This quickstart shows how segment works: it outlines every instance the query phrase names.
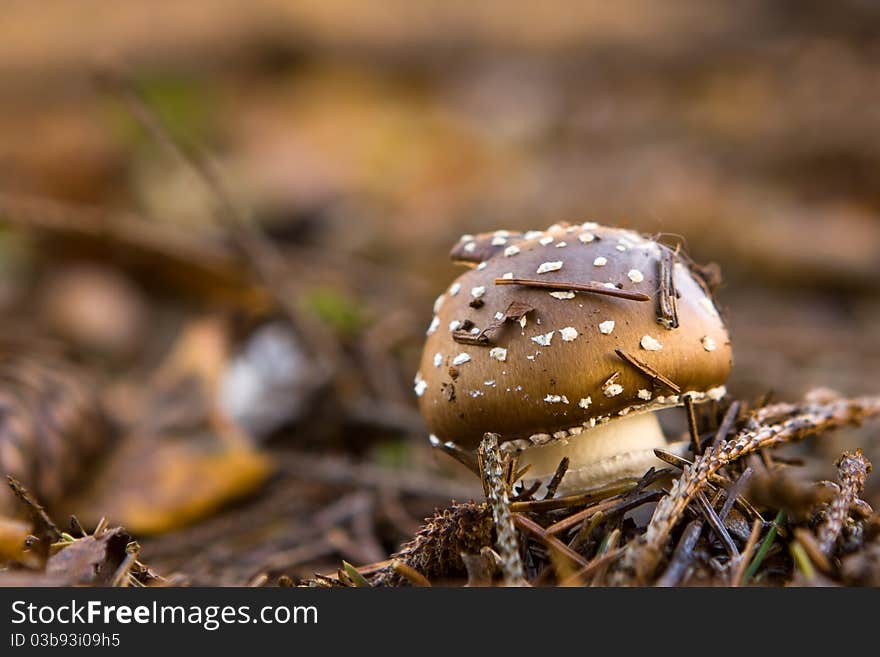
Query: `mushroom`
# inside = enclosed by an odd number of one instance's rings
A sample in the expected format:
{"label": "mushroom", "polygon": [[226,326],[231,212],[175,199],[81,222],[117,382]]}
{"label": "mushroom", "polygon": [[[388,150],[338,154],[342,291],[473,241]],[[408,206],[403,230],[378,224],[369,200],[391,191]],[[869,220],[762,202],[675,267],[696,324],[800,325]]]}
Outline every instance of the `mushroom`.
{"label": "mushroom", "polygon": [[636,232],[589,223],[576,225],[560,224],[523,234],[504,231],[463,238],[453,249],[453,259],[470,266],[437,300],[415,384],[420,407],[435,444],[452,443],[465,450],[476,450],[485,432],[499,433],[503,451],[520,453],[520,465],[531,465],[525,483],[550,480],[562,457],[569,457],[569,467],[558,489],[562,494],[600,487],[619,480],[640,476],[651,467],[662,465],[653,452],[657,447],[682,454],[687,443],[668,444],[655,411],[684,404],[686,396],[696,403],[723,398],[732,355],[727,329],[697,268],[676,251]]}

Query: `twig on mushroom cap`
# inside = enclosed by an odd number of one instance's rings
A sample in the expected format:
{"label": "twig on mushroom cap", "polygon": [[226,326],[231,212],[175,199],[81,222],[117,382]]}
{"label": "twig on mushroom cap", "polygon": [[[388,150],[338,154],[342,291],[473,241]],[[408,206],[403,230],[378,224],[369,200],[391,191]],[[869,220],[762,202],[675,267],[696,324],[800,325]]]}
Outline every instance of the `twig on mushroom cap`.
{"label": "twig on mushroom cap", "polygon": [[669,493],[657,506],[644,535],[629,551],[627,566],[633,566],[639,579],[644,581],[653,574],[661,558],[667,539],[686,508],[709,480],[722,468],[743,456],[761,449],[799,440],[818,433],[858,422],[868,417],[880,415],[880,397],[864,397],[855,399],[844,399],[798,406],[788,418],[773,425],[742,429],[734,439],[712,446],[683,470],[681,477],[674,482]]}
{"label": "twig on mushroom cap", "polygon": [[858,448],[854,454],[844,453],[837,463],[839,483],[839,492],[830,504],[822,522],[817,529],[817,536],[820,550],[826,555],[830,555],[841,532],[851,509],[859,501],[868,473],[873,469],[870,462]]}
{"label": "twig on mushroom cap", "polygon": [[578,292],[586,292],[641,302],[648,301],[652,298],[646,294],[606,287],[600,284],[594,283],[557,282],[522,278],[496,278],[494,281],[495,285],[519,285],[539,288]]}
{"label": "twig on mushroom cap", "polygon": [[615,348],[615,352],[619,358],[631,365],[653,381],[662,384],[676,394],[681,394],[681,388],[670,379],[643,361],[619,348]]}
{"label": "twig on mushroom cap", "polygon": [[479,451],[482,468],[482,476],[492,510],[496,533],[496,545],[502,560],[501,568],[505,583],[509,586],[522,586],[525,581],[525,573],[519,549],[519,543],[514,518],[511,512],[506,480],[504,476],[505,470],[499,448],[497,434],[486,433],[480,445]]}
{"label": "twig on mushroom cap", "polygon": [[659,311],[658,322],[669,330],[678,328],[679,324],[677,308],[676,292],[674,280],[674,262],[677,251],[673,251],[667,247],[664,247],[662,256],[659,262],[660,273],[659,280],[660,284],[658,297]]}

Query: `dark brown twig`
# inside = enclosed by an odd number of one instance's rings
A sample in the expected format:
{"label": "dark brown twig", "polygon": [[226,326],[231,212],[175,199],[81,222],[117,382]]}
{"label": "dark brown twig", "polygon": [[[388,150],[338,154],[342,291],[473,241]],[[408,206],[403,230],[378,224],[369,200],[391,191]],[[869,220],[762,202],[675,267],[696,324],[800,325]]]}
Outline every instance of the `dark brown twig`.
{"label": "dark brown twig", "polygon": [[688,428],[692,446],[695,456],[702,453],[700,436],[696,418],[693,396],[685,394],[684,399]]}
{"label": "dark brown twig", "polygon": [[643,361],[632,355],[618,348],[614,350],[618,357],[638,370],[648,378],[654,382],[659,383],[670,389],[674,394],[681,394],[681,388],[670,379]]}
{"label": "dark brown twig", "polygon": [[522,278],[496,278],[493,282],[497,285],[521,285],[527,287],[578,292],[584,292],[641,302],[649,301],[652,297],[641,293],[609,288],[597,283],[582,283],[556,282]]}
{"label": "dark brown twig", "polygon": [[568,469],[570,461],[568,457],[564,457],[560,462],[553,476],[547,486],[547,490],[544,499],[552,499],[555,495],[560,484]]}
{"label": "dark brown twig", "polygon": [[663,252],[659,264],[659,292],[658,297],[659,309],[658,322],[669,330],[678,328],[679,324],[677,309],[677,294],[674,281],[674,262],[676,253],[667,247],[662,247]]}
{"label": "dark brown twig", "polygon": [[581,567],[587,566],[587,561],[579,554],[575,552],[564,543],[554,536],[550,535],[544,528],[526,516],[517,513],[512,515],[516,526],[523,531],[531,535],[548,548],[556,551],[561,555],[566,557]]}

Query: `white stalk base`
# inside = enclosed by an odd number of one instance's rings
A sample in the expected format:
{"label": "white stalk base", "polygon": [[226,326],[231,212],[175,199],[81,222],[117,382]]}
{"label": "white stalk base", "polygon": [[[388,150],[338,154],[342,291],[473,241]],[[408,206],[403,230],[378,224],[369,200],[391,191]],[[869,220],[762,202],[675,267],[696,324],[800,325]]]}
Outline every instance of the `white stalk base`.
{"label": "white stalk base", "polygon": [[616,419],[583,432],[564,441],[556,441],[546,445],[525,450],[520,456],[520,467],[531,465],[523,480],[527,487],[536,480],[541,480],[543,484],[538,493],[542,493],[563,458],[567,456],[570,460],[569,467],[558,489],[558,495],[567,495],[605,486],[614,482],[631,478],[639,478],[651,467],[661,468],[667,465],[653,454],[653,449],[658,448],[682,455],[687,447],[687,443],[667,443],[655,413],[649,412]]}

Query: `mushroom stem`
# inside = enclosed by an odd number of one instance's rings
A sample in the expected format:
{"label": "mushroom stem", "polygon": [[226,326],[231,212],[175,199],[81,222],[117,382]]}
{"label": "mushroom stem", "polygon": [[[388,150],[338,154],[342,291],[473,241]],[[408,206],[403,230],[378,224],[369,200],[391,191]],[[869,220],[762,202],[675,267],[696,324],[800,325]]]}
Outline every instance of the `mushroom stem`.
{"label": "mushroom stem", "polygon": [[650,467],[661,467],[665,464],[654,455],[654,449],[660,448],[677,453],[685,450],[687,443],[668,444],[654,411],[618,418],[569,438],[525,450],[520,457],[520,465],[532,465],[524,482],[528,486],[538,479],[545,485],[549,482],[562,458],[568,457],[570,461],[568,469],[558,489],[560,495],[575,491],[597,488],[621,479],[641,477]]}

